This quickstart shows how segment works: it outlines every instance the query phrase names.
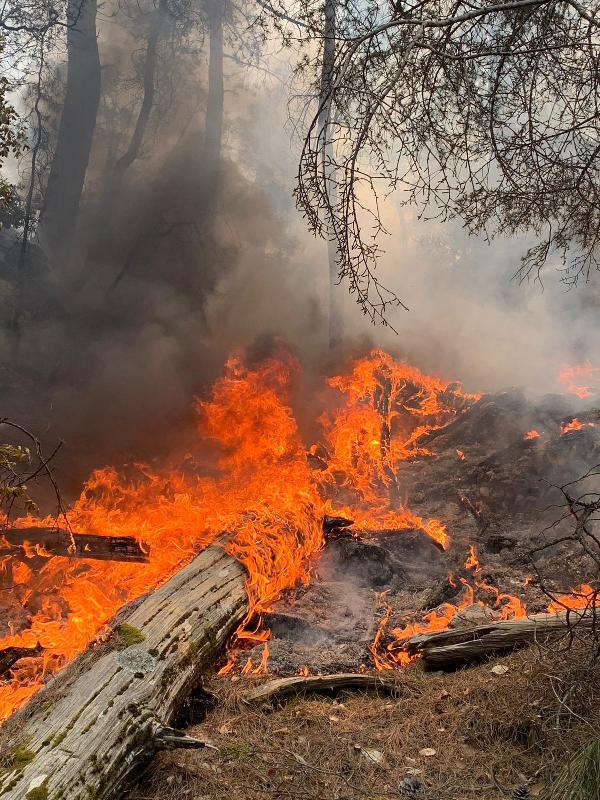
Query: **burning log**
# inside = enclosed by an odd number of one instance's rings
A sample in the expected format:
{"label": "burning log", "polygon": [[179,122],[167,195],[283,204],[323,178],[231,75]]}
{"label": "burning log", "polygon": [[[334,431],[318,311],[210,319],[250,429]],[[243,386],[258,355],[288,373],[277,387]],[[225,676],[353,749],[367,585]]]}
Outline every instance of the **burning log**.
{"label": "burning log", "polygon": [[0,774],[0,790],[3,800],[21,800],[37,789],[36,797],[107,800],[114,797],[150,755],[166,747],[203,747],[208,745],[171,729],[168,725],[181,702],[198,681],[202,670],[214,657],[247,610],[244,569],[219,547],[211,546],[155,592],[145,598],[117,629],[118,636],[96,649],[90,647],[6,723],[2,730],[5,767]]}
{"label": "burning log", "polygon": [[594,608],[585,610],[561,612],[556,614],[539,614],[517,619],[494,622],[469,628],[453,629],[426,634],[419,634],[412,637],[406,642],[405,648],[409,654],[421,656],[426,665],[435,668],[450,668],[481,660],[491,655],[508,652],[535,642],[540,642],[566,635],[572,629],[583,631],[591,629],[598,623]]}
{"label": "burning log", "polygon": [[397,676],[380,673],[376,674],[354,673],[341,673],[330,675],[296,676],[271,680],[245,693],[243,698],[245,702],[252,704],[268,702],[277,702],[291,695],[313,692],[319,693],[344,689],[353,689],[361,691],[378,691],[390,694],[399,694],[400,686]]}
{"label": "burning log", "polygon": [[39,643],[35,647],[31,648],[15,647],[10,647],[0,650],[0,676],[4,675],[16,662],[23,658],[30,657],[34,657],[42,653],[43,649]]}
{"label": "burning log", "polygon": [[323,529],[325,540],[333,540],[345,536],[352,536],[352,533],[349,529],[354,525],[354,521],[340,516],[328,516],[328,515],[323,518]]}
{"label": "burning log", "polygon": [[[149,553],[143,550],[139,542],[134,537],[103,536],[70,532],[62,529],[31,527],[27,528],[13,528],[2,530],[0,538],[0,556],[15,555],[15,548],[18,547],[43,554],[83,559],[106,560],[124,562],[147,562]],[[9,547],[3,545],[3,538]]]}

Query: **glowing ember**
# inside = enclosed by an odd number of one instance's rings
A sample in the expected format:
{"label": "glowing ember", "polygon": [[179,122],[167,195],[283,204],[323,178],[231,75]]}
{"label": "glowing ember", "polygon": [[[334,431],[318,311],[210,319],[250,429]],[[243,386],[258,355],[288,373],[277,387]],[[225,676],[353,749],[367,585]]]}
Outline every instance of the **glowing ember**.
{"label": "glowing ember", "polygon": [[597,393],[600,388],[600,368],[593,367],[590,361],[576,365],[563,365],[559,373],[559,381],[565,392],[575,395],[582,399],[587,398]]}
{"label": "glowing ember", "polygon": [[534,430],[530,430],[525,433],[523,437],[524,440],[532,440],[540,437],[540,433],[538,431]]}
{"label": "glowing ember", "polygon": [[456,449],[456,454],[459,460],[465,460],[465,455],[463,451],[458,449]]}

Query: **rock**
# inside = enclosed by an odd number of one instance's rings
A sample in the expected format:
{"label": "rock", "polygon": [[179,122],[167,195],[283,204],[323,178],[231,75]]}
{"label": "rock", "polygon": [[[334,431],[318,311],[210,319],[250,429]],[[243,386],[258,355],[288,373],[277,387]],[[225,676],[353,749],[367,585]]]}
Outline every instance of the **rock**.
{"label": "rock", "polygon": [[369,761],[373,763],[380,764],[383,760],[384,756],[383,752],[375,749],[369,748],[365,748],[359,747],[359,751],[361,756]]}
{"label": "rock", "polygon": [[400,781],[398,788],[398,793],[403,797],[415,797],[423,793],[425,789],[425,785],[418,777],[411,776]]}

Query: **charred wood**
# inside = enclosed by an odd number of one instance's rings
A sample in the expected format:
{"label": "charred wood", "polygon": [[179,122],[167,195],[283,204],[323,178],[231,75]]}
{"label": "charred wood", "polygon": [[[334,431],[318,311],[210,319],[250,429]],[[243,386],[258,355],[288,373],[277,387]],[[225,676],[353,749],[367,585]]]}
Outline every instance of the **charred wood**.
{"label": "charred wood", "polygon": [[133,537],[109,536],[75,533],[60,529],[30,527],[32,528],[10,528],[0,532],[0,556],[17,555],[15,548],[22,548],[26,554],[29,549],[35,550],[42,555],[47,554],[72,558],[142,563],[149,561],[149,551],[143,549],[140,543]]}
{"label": "charred wood", "polygon": [[30,657],[34,657],[40,655],[43,651],[43,647],[38,643],[35,648],[10,647],[0,650],[0,676],[4,675],[16,662],[23,658]]}

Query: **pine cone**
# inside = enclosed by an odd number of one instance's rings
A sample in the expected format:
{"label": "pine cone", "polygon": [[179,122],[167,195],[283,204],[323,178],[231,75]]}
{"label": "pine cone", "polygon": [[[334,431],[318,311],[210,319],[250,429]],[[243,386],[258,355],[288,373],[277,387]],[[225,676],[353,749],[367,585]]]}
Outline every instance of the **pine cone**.
{"label": "pine cone", "polygon": [[404,797],[417,797],[423,793],[425,786],[422,781],[417,778],[412,776],[402,780],[398,787],[398,793]]}
{"label": "pine cone", "polygon": [[512,800],[528,800],[532,797],[530,789],[528,785],[523,785],[516,788],[513,793]]}

